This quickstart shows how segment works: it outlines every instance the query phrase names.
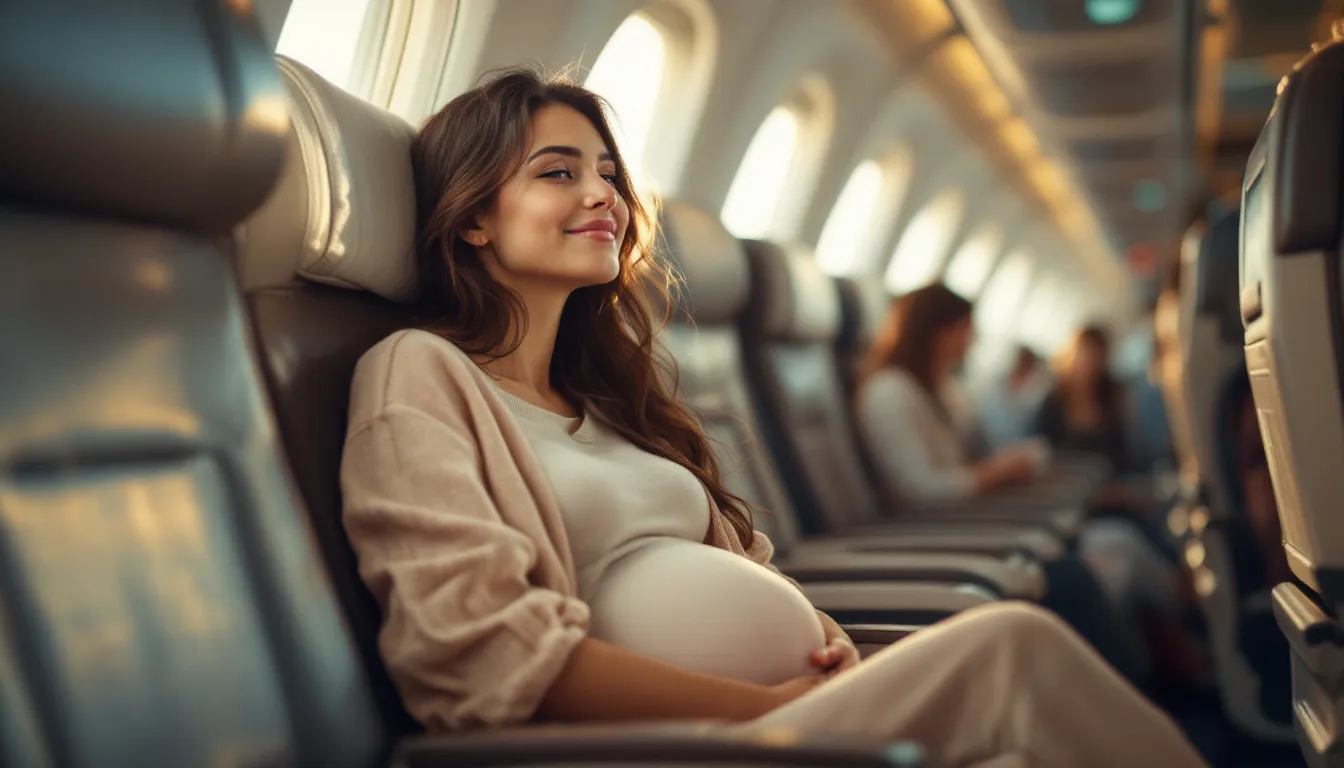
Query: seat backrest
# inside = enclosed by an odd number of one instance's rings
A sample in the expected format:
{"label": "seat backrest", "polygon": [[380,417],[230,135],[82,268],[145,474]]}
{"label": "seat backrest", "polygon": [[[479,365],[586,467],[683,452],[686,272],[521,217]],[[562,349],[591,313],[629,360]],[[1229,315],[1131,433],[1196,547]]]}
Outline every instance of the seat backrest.
{"label": "seat backrest", "polygon": [[799,536],[795,516],[767,447],[760,443],[758,427],[744,372],[737,321],[746,304],[750,287],[749,270],[741,243],[728,232],[714,215],[671,199],[662,203],[660,229],[663,240],[659,249],[681,276],[680,302],[673,320],[663,332],[662,342],[677,364],[679,396],[696,411],[713,442],[728,489],[764,512],[755,516],[755,527],[770,537],[779,553],[784,555]]}
{"label": "seat backrest", "polygon": [[1344,407],[1341,403],[1341,362],[1344,358],[1344,316],[1341,312],[1341,168],[1344,161],[1344,43],[1320,47],[1284,79],[1274,108],[1249,159],[1242,192],[1240,294],[1246,360],[1274,484],[1289,564],[1297,577],[1326,598],[1328,606],[1344,606],[1344,517],[1336,512],[1344,487]]}
{"label": "seat backrest", "polygon": [[262,365],[284,446],[329,572],[358,642],[365,672],[392,732],[400,734],[414,727],[380,660],[377,643],[381,612],[359,576],[356,559],[343,528],[339,477],[354,366],[366,351],[394,331],[414,325],[410,310],[396,300],[407,297],[413,273],[414,192],[409,147],[415,131],[404,120],[346,93],[294,61],[276,57],[294,117],[287,157],[279,182],[264,206],[241,227],[239,269]]}
{"label": "seat backrest", "polygon": [[881,281],[871,280],[863,281],[848,277],[835,277],[834,282],[839,293],[841,321],[835,345],[837,366],[844,392],[851,398],[856,393],[861,366],[873,342],[890,298]]}
{"label": "seat backrest", "polygon": [[1231,473],[1222,446],[1235,440],[1230,430],[1236,421],[1229,400],[1245,373],[1245,358],[1239,309],[1238,264],[1239,210],[1225,213],[1208,226],[1195,247],[1183,250],[1181,302],[1189,319],[1183,324],[1179,350],[1184,381],[1184,409],[1191,448],[1208,496],[1210,514],[1223,519],[1234,513]]}
{"label": "seat backrest", "polygon": [[741,318],[743,356],[762,435],[770,449],[803,529],[810,534],[841,530],[851,524],[876,517],[879,503],[864,471],[845,395],[836,366],[833,345],[840,328],[840,299],[832,278],[822,272],[812,255],[799,247],[786,247],[763,241],[745,241],[751,272],[751,296]]}
{"label": "seat backrest", "polygon": [[280,173],[289,121],[285,93],[247,3],[157,1],[90,4],[81,14],[65,3],[7,3],[0,15],[0,332],[0,624],[0,764],[105,766],[238,764],[370,766],[384,758],[386,742],[354,648],[285,466],[231,262],[231,229],[262,202]]}
{"label": "seat backrest", "polygon": [[[857,392],[863,363],[873,343],[891,298],[880,281],[862,281],[846,277],[833,278],[838,292],[841,314],[841,323],[834,347],[834,360],[852,433],[856,437],[861,434],[858,421]],[[882,488],[880,471],[871,453],[860,439],[856,453],[861,469],[873,488]]]}

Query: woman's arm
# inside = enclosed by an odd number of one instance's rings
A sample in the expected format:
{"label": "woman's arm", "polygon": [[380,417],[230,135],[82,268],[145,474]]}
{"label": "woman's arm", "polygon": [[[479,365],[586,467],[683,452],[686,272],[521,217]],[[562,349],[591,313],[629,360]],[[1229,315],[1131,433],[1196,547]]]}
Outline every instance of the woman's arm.
{"label": "woman's arm", "polygon": [[769,687],[693,672],[642,656],[602,641],[588,637],[573,650],[566,665],[545,694],[537,713],[541,719],[556,721],[593,722],[690,719],[718,719],[740,722],[759,717],[804,693],[824,678],[802,678],[779,686]]}
{"label": "woman's arm", "polygon": [[984,481],[970,465],[938,466],[932,454],[931,441],[937,438],[928,432],[937,426],[928,420],[937,418],[937,414],[925,413],[927,407],[910,383],[896,376],[879,374],[871,379],[860,392],[858,402],[860,427],[881,479],[894,496],[914,500],[954,500],[969,497],[979,491]]}

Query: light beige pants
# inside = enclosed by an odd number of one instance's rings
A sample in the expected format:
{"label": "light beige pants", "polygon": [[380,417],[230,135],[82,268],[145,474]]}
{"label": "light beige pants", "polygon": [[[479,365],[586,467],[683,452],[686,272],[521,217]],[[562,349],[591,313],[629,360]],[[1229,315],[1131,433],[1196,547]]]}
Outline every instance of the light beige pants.
{"label": "light beige pants", "polygon": [[1035,606],[1019,603],[998,603],[971,610],[893,644],[801,698],[742,727],[754,730],[781,726],[809,732],[919,741],[938,765],[946,767],[1043,768],[1081,767],[1181,768],[1206,765],[1173,722],[1135,690],[1054,614]]}

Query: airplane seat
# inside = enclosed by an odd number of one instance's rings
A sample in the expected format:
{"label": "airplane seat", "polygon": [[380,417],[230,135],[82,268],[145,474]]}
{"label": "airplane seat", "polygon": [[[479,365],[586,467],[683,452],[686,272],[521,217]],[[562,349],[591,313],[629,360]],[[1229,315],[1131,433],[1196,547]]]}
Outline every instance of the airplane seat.
{"label": "airplane seat", "polygon": [[[531,725],[461,734],[421,735],[407,714],[376,650],[380,612],[358,575],[356,559],[342,529],[339,474],[351,379],[358,358],[386,335],[415,324],[412,246],[415,204],[409,149],[415,130],[404,121],[333,86],[301,64],[280,56],[276,60],[292,117],[283,172],[264,206],[234,233],[239,244],[237,273],[245,294],[258,356],[293,477],[310,514],[310,523],[358,644],[363,668],[349,672],[351,679],[369,679],[396,765],[538,765],[617,761],[656,765],[705,760],[734,764],[768,763],[786,748],[788,761],[811,765],[858,764],[887,746],[860,742],[830,743],[803,737],[787,746],[772,746],[748,736],[706,730],[703,723],[664,723],[622,726]],[[924,765],[918,748],[898,744],[896,762],[903,766]]]}
{"label": "airplane seat", "polygon": [[[813,542],[800,539],[791,505],[773,464],[756,439],[757,427],[742,368],[736,320],[746,302],[750,282],[742,246],[712,214],[676,200],[666,200],[661,207],[659,253],[682,278],[671,323],[662,331],[661,342],[674,361],[679,396],[696,412],[711,439],[729,489],[756,507],[755,524],[775,543],[775,565],[799,580],[814,603],[842,621],[886,621],[919,626],[996,597],[1015,582],[1023,582],[1023,595],[1009,590],[1013,596],[1029,596],[1042,586],[1033,568],[1026,569],[1025,580],[981,556],[993,540],[1000,554],[1017,543],[970,532],[911,534],[866,542],[882,555],[868,557],[849,547],[820,548]],[[987,589],[965,589],[987,575]]]}
{"label": "airplane seat", "polygon": [[[306,502],[313,529],[359,645],[364,668],[394,734],[417,730],[384,669],[377,650],[380,610],[358,574],[357,562],[342,525],[339,473],[353,371],[361,355],[388,335],[415,322],[408,308],[397,303],[408,291],[410,260],[397,258],[410,252],[414,221],[414,198],[409,153],[413,130],[405,121],[345,94],[291,59],[275,57],[288,97],[293,119],[282,176],[264,206],[235,232],[240,248],[237,269],[255,331],[257,348],[294,478]],[[348,290],[367,283],[371,290]]]}
{"label": "airplane seat", "polygon": [[883,314],[890,300],[889,295],[879,281],[863,281],[849,277],[834,277],[834,281],[840,298],[841,318],[840,330],[836,340],[837,360],[843,389],[851,398],[857,390],[861,366],[875,337]]}
{"label": "airplane seat", "polygon": [[865,476],[855,437],[848,428],[850,417],[833,362],[832,347],[842,324],[840,298],[832,282],[804,249],[762,241],[744,241],[752,282],[749,301],[741,316],[744,361],[762,431],[806,533],[816,535],[838,531],[878,519],[879,498]]}
{"label": "airplane seat", "polygon": [[[1179,506],[1186,528],[1183,545],[1187,564],[1191,565],[1208,627],[1220,694],[1229,717],[1245,732],[1266,741],[1292,740],[1292,729],[1277,702],[1264,700],[1280,691],[1275,643],[1282,641],[1267,623],[1269,606],[1262,573],[1257,574],[1257,548],[1245,517],[1235,462],[1237,395],[1244,385],[1246,366],[1238,298],[1239,210],[1225,213],[1182,249],[1182,334],[1178,342],[1180,381],[1169,383],[1180,403],[1176,413],[1187,423],[1176,425],[1189,437],[1183,448],[1194,455],[1181,457],[1181,465],[1198,471],[1196,493]],[[1262,626],[1276,634],[1264,639]]]}
{"label": "airplane seat", "polygon": [[1296,581],[1277,585],[1272,592],[1275,617],[1291,648],[1293,663],[1294,728],[1308,763],[1314,767],[1344,765],[1344,625],[1344,516],[1338,514],[1344,474],[1344,407],[1341,395],[1344,328],[1344,288],[1341,284],[1342,169],[1344,158],[1344,44],[1331,43],[1308,54],[1281,83],[1275,105],[1249,158],[1242,189],[1239,308],[1243,324],[1246,362],[1276,496],[1285,552]]}
{"label": "airplane seat", "polygon": [[288,120],[284,91],[246,4],[164,2],[100,3],[79,13],[62,3],[11,3],[0,10],[0,90],[7,113],[0,131],[0,416],[0,624],[0,764],[90,766],[247,764],[369,766],[384,756],[383,734],[351,640],[286,470],[231,262],[230,229],[261,204],[281,171]]}

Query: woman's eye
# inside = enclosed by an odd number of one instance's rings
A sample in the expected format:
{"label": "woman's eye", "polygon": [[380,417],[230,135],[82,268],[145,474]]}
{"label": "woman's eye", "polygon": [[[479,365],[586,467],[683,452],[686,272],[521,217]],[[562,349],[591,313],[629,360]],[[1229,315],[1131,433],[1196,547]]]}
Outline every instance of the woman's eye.
{"label": "woman's eye", "polygon": [[614,187],[617,184],[618,178],[617,174],[613,173],[608,174],[603,174],[601,177]]}
{"label": "woman's eye", "polygon": [[567,169],[562,168],[549,171],[541,174],[540,178],[560,178],[573,179],[573,174]]}

